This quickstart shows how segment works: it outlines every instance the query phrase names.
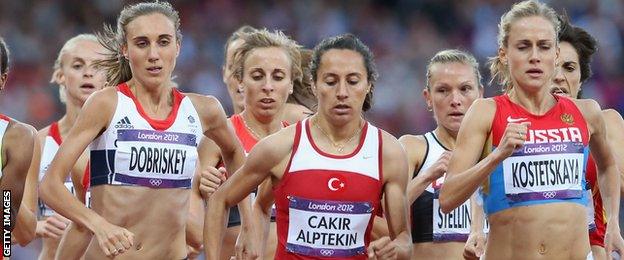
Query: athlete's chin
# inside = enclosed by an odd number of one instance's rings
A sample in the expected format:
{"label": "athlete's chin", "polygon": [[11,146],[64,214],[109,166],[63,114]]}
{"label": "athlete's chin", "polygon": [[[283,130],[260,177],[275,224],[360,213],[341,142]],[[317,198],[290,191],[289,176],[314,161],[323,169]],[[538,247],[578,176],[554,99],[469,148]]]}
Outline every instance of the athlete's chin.
{"label": "athlete's chin", "polygon": [[461,124],[461,119],[457,120],[453,120],[449,119],[450,120],[445,120],[447,121],[443,123],[444,128],[445,128],[450,131],[457,132],[458,132]]}
{"label": "athlete's chin", "polygon": [[167,78],[164,72],[163,74],[162,72],[157,75],[151,75],[149,74],[145,75],[144,79],[142,80],[145,84],[153,86],[159,86],[167,81]]}
{"label": "athlete's chin", "polygon": [[278,114],[278,110],[275,108],[258,108],[256,114],[263,117],[274,117]]}
{"label": "athlete's chin", "polygon": [[338,125],[342,125],[347,123],[350,122],[356,118],[354,114],[352,113],[331,113],[330,116],[331,120]]}
{"label": "athlete's chin", "polygon": [[540,78],[529,78],[525,80],[523,86],[525,86],[524,88],[528,90],[540,90],[545,87],[547,86],[546,81]]}

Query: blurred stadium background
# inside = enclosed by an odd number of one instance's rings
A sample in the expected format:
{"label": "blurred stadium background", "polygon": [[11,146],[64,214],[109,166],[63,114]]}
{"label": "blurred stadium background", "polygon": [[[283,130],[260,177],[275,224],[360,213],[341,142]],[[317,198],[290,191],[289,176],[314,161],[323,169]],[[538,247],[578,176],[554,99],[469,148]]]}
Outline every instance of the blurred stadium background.
{"label": "blurred stadium background", "polygon": [[[397,136],[407,133],[422,133],[435,127],[431,113],[427,111],[422,98],[426,62],[438,51],[447,48],[460,48],[472,52],[481,64],[487,96],[497,95],[499,87],[489,85],[489,72],[485,65],[487,57],[495,54],[497,26],[500,16],[515,1],[499,0],[399,0],[383,1],[367,0],[333,1],[301,0],[250,1],[224,0],[202,1],[180,0],[171,2],[181,14],[183,38],[181,51],[175,72],[181,90],[217,96],[229,112],[231,107],[221,76],[221,65],[223,61],[223,44],[232,31],[245,23],[260,28],[281,29],[305,46],[311,49],[322,38],[348,32],[357,34],[375,53],[380,76],[375,92],[373,109],[367,113],[367,118]],[[54,59],[65,40],[76,34],[101,30],[103,23],[113,23],[123,6],[137,1],[97,0],[0,0],[0,35],[5,38],[12,52],[12,66],[6,88],[0,95],[0,111],[11,116],[40,128],[59,118],[64,109],[59,101],[57,87],[49,83]],[[583,88],[586,97],[597,99],[604,108],[615,108],[620,112],[624,111],[624,95],[620,89],[624,78],[624,55],[622,49],[624,29],[624,2],[620,0],[578,1],[546,1],[560,12],[566,11],[574,23],[591,32],[599,41],[599,49],[592,64],[595,75]]]}
{"label": "blurred stadium background", "polygon": [[[423,133],[434,128],[433,116],[426,109],[422,96],[426,63],[437,51],[447,48],[458,48],[472,52],[480,62],[487,96],[498,94],[500,88],[489,84],[489,72],[484,64],[488,57],[496,54],[497,25],[501,14],[509,8],[514,1],[502,0],[389,0],[361,0],[339,1],[306,0],[294,1],[285,0],[263,1],[221,0],[203,1],[180,0],[171,2],[181,14],[183,38],[181,51],[175,72],[176,80],[183,91],[214,95],[219,98],[227,111],[231,113],[231,105],[221,78],[221,65],[223,61],[223,45],[229,34],[244,23],[258,28],[281,29],[307,48],[311,48],[322,38],[348,32],[358,35],[375,53],[380,76],[374,95],[374,105],[367,118],[397,136],[408,133]],[[7,86],[0,96],[0,111],[11,116],[40,128],[58,119],[63,112],[63,105],[59,102],[57,86],[49,83],[54,59],[65,40],[77,34],[101,30],[103,23],[113,24],[123,6],[137,1],[99,0],[0,0],[0,36],[4,37],[10,47],[12,63]],[[583,87],[584,95],[599,101],[603,108],[616,108],[621,114],[624,110],[624,95],[620,86],[624,81],[624,54],[622,48],[624,29],[624,0],[552,0],[547,2],[559,12],[566,12],[575,24],[588,30],[599,42],[599,49],[592,64],[594,75]]]}

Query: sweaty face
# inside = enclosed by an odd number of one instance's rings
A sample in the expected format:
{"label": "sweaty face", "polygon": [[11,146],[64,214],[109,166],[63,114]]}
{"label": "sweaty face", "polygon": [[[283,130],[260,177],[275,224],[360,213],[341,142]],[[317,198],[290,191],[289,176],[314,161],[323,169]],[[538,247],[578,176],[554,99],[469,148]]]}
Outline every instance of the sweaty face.
{"label": "sweaty face", "polygon": [[92,93],[103,88],[105,84],[106,80],[104,71],[94,68],[94,61],[105,58],[106,49],[97,42],[89,40],[81,40],[76,42],[63,53],[61,59],[60,83],[65,87],[66,95],[67,99],[81,106]]}
{"label": "sweaty face", "polygon": [[293,87],[292,78],[292,66],[290,58],[283,49],[275,47],[258,48],[251,51],[244,62],[243,79],[241,83],[245,89],[245,110],[250,111],[253,115],[263,117],[272,117],[276,115],[281,111],[285,104],[289,94]]}
{"label": "sweaty face", "polygon": [[555,71],[555,75],[551,89],[551,93],[565,95],[569,97],[576,98],[580,90],[581,84],[581,76],[579,58],[578,54],[574,47],[568,42],[560,42],[560,53],[558,62],[558,66]]}
{"label": "sweaty face", "polygon": [[317,73],[317,78],[315,83],[315,92],[317,96],[319,112],[330,119],[340,123],[346,123],[356,118],[360,117],[365,98],[371,86],[367,79],[367,72],[363,58],[361,54],[355,51],[342,49],[330,49],[322,55]]}
{"label": "sweaty face", "polygon": [[550,87],[551,81],[554,74],[554,69],[557,56],[556,33],[552,23],[540,16],[534,16],[520,19],[512,23],[510,28],[507,46],[503,49],[504,55],[503,60],[507,60],[512,79],[514,85],[522,88],[528,91],[536,91],[540,90],[544,87]]}
{"label": "sweaty face", "polygon": [[146,86],[159,86],[170,81],[172,72],[175,67],[177,57],[179,53],[179,43],[176,34],[174,23],[164,15],[159,13],[153,13],[146,15],[140,16],[131,21],[126,27],[126,45],[124,49],[124,55],[128,58],[134,79]]}
{"label": "sweaty face", "polygon": [[233,76],[232,65],[234,57],[234,54],[239,47],[245,42],[241,39],[238,39],[231,42],[227,49],[226,54],[226,60],[223,69],[223,81],[226,85],[228,93],[232,101],[232,103],[237,111],[243,111],[245,103],[244,98],[244,94],[242,88],[237,80]]}
{"label": "sweaty face", "polygon": [[475,99],[481,96],[481,94],[474,70],[470,65],[462,63],[455,62],[451,63],[437,63],[432,65],[430,69],[429,90],[425,89],[424,94],[428,106],[432,107],[437,124],[452,132],[458,132],[462,120],[466,112]]}

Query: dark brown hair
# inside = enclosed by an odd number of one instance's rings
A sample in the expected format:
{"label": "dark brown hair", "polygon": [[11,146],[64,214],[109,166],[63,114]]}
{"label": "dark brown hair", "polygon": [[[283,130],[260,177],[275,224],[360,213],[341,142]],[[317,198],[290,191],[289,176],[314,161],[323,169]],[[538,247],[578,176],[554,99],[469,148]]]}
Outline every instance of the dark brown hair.
{"label": "dark brown hair", "polygon": [[360,40],[355,35],[347,33],[337,36],[324,39],[314,48],[310,68],[313,82],[316,82],[317,78],[317,74],[321,59],[324,53],[332,49],[338,49],[351,50],[357,52],[362,56],[367,73],[367,80],[371,87],[365,98],[362,109],[363,111],[367,111],[372,107],[372,103],[374,84],[378,78],[378,74],[374,59],[374,56],[371,50]]}

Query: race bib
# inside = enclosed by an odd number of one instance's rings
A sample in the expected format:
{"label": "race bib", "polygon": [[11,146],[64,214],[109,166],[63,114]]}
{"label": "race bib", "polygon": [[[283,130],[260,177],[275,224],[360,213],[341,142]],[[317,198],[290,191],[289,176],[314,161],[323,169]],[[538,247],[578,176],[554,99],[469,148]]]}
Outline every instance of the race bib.
{"label": "race bib", "polygon": [[444,177],[442,177],[432,183],[432,186],[434,191],[433,204],[433,241],[436,242],[451,242],[450,241],[465,242],[469,236],[471,219],[470,212],[470,200],[468,200],[448,214],[442,213],[439,203],[439,197],[440,189],[444,181]]}
{"label": "race bib", "polygon": [[582,179],[584,171],[584,156],[583,152],[584,148],[582,143],[578,143],[566,142],[568,143],[544,144],[526,144],[521,148],[517,150],[508,158],[503,161],[503,167],[505,194],[512,202],[553,199],[560,199],[581,198],[584,191],[582,185]]}
{"label": "race bib", "polygon": [[197,152],[196,147],[197,143],[195,134],[155,131],[153,130],[122,129],[117,130],[118,138],[116,142],[117,148],[115,163],[116,174],[114,180],[123,183],[145,186],[155,188],[190,188],[197,158]]}
{"label": "race bib", "polygon": [[294,197],[289,197],[289,218],[286,251],[297,254],[318,257],[350,257],[366,254],[365,241],[365,234],[374,209],[369,202],[323,201],[306,199]]}

